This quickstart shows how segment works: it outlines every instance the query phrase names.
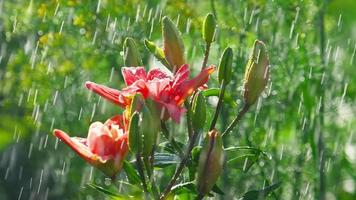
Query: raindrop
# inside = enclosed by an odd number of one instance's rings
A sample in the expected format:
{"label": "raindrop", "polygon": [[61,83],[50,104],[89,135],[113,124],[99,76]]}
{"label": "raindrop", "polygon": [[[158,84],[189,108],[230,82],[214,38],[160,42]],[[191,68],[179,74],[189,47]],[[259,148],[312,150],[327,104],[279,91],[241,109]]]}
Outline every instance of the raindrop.
{"label": "raindrop", "polygon": [[98,0],[97,8],[96,9],[96,13],[99,13],[100,11],[101,0]]}
{"label": "raindrop", "polygon": [[17,200],[20,200],[23,192],[23,188],[24,190],[23,185],[20,190],[19,196],[18,196]]}
{"label": "raindrop", "polygon": [[7,167],[7,168],[4,179],[6,181],[8,177],[9,173],[9,167]]}
{"label": "raindrop", "polygon": [[60,139],[56,138],[55,145],[54,144],[54,149],[57,150],[58,146],[59,140]]}
{"label": "raindrop", "polygon": [[78,118],[78,121],[82,120],[81,119],[83,108],[81,106]]}
{"label": "raindrop", "polygon": [[22,178],[23,170],[23,166],[20,166],[18,179],[21,180]]}
{"label": "raindrop", "polygon": [[56,90],[55,93],[53,100],[52,106],[53,105],[57,104],[56,103],[56,102],[58,95],[58,90]]}
{"label": "raindrop", "polygon": [[38,187],[37,194],[39,194],[41,187],[43,175],[43,168],[41,171],[39,183]]}
{"label": "raindrop", "polygon": [[96,103],[94,103],[91,115],[90,121],[92,121],[95,114],[96,108]]}
{"label": "raindrop", "polygon": [[59,32],[60,36],[62,34],[64,23],[64,21],[62,21]]}
{"label": "raindrop", "polygon": [[66,165],[66,162],[64,160],[62,169],[61,174],[63,177],[65,169]]}
{"label": "raindrop", "polygon": [[32,142],[31,142],[28,154],[28,159],[30,159],[32,154],[33,144]]}
{"label": "raindrop", "polygon": [[280,155],[280,158],[278,159],[282,160],[284,151],[284,144],[282,144]]}

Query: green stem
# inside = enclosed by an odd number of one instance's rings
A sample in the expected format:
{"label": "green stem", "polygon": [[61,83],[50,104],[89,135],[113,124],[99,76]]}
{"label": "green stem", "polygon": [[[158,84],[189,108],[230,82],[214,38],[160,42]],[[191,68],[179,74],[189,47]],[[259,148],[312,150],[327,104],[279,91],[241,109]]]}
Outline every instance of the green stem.
{"label": "green stem", "polygon": [[138,172],[140,176],[142,184],[143,189],[146,197],[146,199],[148,199],[147,194],[149,194],[147,187],[146,180],[144,172],[144,169],[142,159],[140,153],[137,153],[136,157]]}
{"label": "green stem", "polygon": [[164,191],[161,195],[160,199],[162,200],[166,198],[166,197],[170,192],[172,187],[173,187],[177,180],[184,168],[186,164],[189,159],[191,152],[194,146],[195,142],[198,137],[199,133],[195,131],[189,141],[189,143],[183,158],[181,160],[171,180],[166,187]]}
{"label": "green stem", "polygon": [[246,104],[245,104],[243,108],[240,110],[238,114],[230,124],[226,130],[222,133],[222,137],[230,132],[237,124],[247,112],[248,111],[250,106]]}
{"label": "green stem", "polygon": [[206,43],[206,46],[204,54],[203,62],[201,68],[202,71],[206,66],[208,59],[210,53],[211,43]]}
{"label": "green stem", "polygon": [[[318,199],[321,200],[325,200],[326,186],[325,165],[325,148],[322,131],[323,132],[322,128],[324,127],[324,100],[325,96],[324,94],[324,90],[320,90],[320,106],[319,123],[318,142],[317,147],[318,145],[318,161],[319,161],[317,166],[319,169],[319,195]],[[320,10],[319,17],[319,26],[320,48],[320,53],[321,67],[325,72],[325,33],[324,22],[325,6],[326,2],[324,1]]]}
{"label": "green stem", "polygon": [[224,80],[223,79],[220,87],[220,91],[219,98],[217,106],[215,110],[214,116],[209,129],[210,131],[214,129],[220,112],[221,106],[222,108],[223,101],[226,85]]}
{"label": "green stem", "polygon": [[[184,103],[185,107],[187,110],[186,114],[187,120],[188,134],[189,138],[191,138],[193,134],[194,130],[193,132],[193,128],[191,122],[191,107],[188,101],[185,101]],[[194,92],[193,97],[195,94]]]}

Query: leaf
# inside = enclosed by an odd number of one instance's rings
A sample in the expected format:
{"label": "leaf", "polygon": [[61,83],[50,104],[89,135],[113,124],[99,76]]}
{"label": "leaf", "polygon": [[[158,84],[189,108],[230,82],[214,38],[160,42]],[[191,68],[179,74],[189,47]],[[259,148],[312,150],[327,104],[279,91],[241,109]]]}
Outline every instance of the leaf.
{"label": "leaf", "polygon": [[156,167],[163,168],[174,164],[178,164],[180,162],[180,158],[177,155],[168,153],[157,153],[155,154],[154,165]]}
{"label": "leaf", "polygon": [[225,195],[225,193],[215,184],[212,189],[212,191],[220,195]]}
{"label": "leaf", "polygon": [[240,169],[244,171],[245,172],[247,172],[260,157],[262,155],[263,155],[268,158],[270,158],[270,156],[265,152],[257,148],[248,146],[239,146],[235,147],[231,147],[227,148],[224,149],[226,153],[228,159],[226,164],[231,166],[231,165]]}
{"label": "leaf", "polygon": [[135,169],[131,163],[127,161],[124,161],[123,168],[124,169],[128,179],[130,183],[135,184],[136,184],[140,183],[140,179],[138,174],[137,174]]}
{"label": "leaf", "polygon": [[191,182],[187,182],[179,184],[178,184],[172,187],[171,191],[175,194],[185,193],[189,192],[193,193],[197,193],[196,187],[195,186],[195,182],[193,181],[189,181]]}
{"label": "leaf", "polygon": [[[205,91],[204,89],[203,94],[205,97],[216,96],[218,97],[220,93],[220,89],[218,88],[211,88],[206,90]],[[225,91],[224,96],[224,102],[229,103],[232,107],[236,108],[237,106],[237,105],[233,98]]]}
{"label": "leaf", "polygon": [[272,185],[266,187],[261,190],[252,190],[245,193],[240,200],[261,200],[266,198],[271,192],[281,186],[281,182],[279,182]]}
{"label": "leaf", "polygon": [[123,195],[117,194],[113,192],[103,188],[103,187],[96,185],[92,183],[89,183],[86,185],[104,194],[112,199],[119,200],[127,198],[127,197]]}

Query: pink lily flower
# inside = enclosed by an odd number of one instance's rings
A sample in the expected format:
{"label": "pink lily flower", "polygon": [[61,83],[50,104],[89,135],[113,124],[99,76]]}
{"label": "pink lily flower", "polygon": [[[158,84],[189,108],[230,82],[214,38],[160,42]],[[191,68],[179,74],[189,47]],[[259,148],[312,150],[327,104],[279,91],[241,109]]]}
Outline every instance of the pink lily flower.
{"label": "pink lily flower", "polygon": [[110,177],[114,178],[115,176],[122,168],[124,159],[128,151],[127,136],[126,130],[124,126],[124,120],[122,116],[117,115],[107,120],[104,124],[100,122],[95,122],[90,125],[87,138],[71,137],[66,133],[60,130],[56,129],[54,131],[54,135],[57,137],[71,148],[81,157],[89,163],[99,169],[105,174]]}
{"label": "pink lily flower", "polygon": [[142,94],[145,99],[150,98],[154,100],[163,111],[167,110],[168,112],[163,113],[163,118],[167,120],[170,116],[174,121],[179,122],[181,116],[185,111],[182,105],[186,98],[190,95],[197,89],[205,84],[208,80],[210,75],[215,69],[215,67],[211,66],[202,70],[197,76],[189,80],[189,73],[188,65],[186,64],[180,67],[176,73],[172,76],[157,68],[151,70],[147,73],[143,67],[122,67],[122,73],[127,87],[121,90],[121,91],[91,82],[86,82],[86,87],[90,90],[100,95],[110,101],[124,108],[129,105],[134,94],[138,92]]}

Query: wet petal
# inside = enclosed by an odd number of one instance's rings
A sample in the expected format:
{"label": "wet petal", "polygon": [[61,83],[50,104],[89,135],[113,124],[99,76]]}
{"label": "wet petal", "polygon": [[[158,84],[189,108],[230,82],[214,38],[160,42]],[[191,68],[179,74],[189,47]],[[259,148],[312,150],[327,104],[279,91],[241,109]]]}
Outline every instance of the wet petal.
{"label": "wet petal", "polygon": [[87,161],[91,163],[95,162],[95,156],[85,144],[86,143],[86,139],[82,138],[72,137],[68,136],[68,134],[60,130],[56,129],[55,129],[53,133],[54,135],[66,144],[72,149],[81,157]]}
{"label": "wet petal", "polygon": [[115,89],[110,88],[103,85],[97,84],[89,81],[85,83],[85,86],[90,90],[98,94],[111,102],[120,106],[124,107],[126,106],[124,101],[123,100],[119,98],[121,94],[121,92]]}
{"label": "wet petal", "polygon": [[135,81],[140,80],[146,80],[146,72],[144,68],[145,67],[122,67],[122,74],[124,78],[124,80],[127,86],[128,86],[132,85]]}
{"label": "wet petal", "polygon": [[156,68],[154,69],[153,69],[149,71],[147,76],[147,80],[152,80],[156,78],[159,79],[172,78],[164,72],[159,69],[160,68]]}

